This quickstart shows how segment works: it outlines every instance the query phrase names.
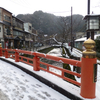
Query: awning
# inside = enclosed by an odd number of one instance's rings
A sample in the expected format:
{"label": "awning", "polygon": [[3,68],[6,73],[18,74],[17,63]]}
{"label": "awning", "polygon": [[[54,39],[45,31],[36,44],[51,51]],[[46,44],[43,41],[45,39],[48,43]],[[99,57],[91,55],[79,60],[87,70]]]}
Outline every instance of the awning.
{"label": "awning", "polygon": [[33,42],[33,40],[31,39],[25,39],[25,41],[28,41]]}
{"label": "awning", "polygon": [[4,36],[4,39],[14,39],[12,37],[8,37]]}
{"label": "awning", "polygon": [[23,41],[24,39],[20,37],[16,36],[15,38],[14,36],[14,40],[19,40]]}

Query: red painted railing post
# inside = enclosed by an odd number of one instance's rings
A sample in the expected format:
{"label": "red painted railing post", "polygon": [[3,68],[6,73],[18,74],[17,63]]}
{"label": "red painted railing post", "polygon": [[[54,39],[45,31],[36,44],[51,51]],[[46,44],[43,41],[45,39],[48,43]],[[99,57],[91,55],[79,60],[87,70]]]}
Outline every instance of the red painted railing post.
{"label": "red painted railing post", "polygon": [[0,56],[2,56],[2,44],[0,42]]}
{"label": "red painted railing post", "polygon": [[40,66],[38,62],[40,59],[37,55],[36,57],[36,52],[34,52],[33,55],[34,55],[33,62],[33,70],[35,71],[39,71],[41,69],[37,68]]}
{"label": "red painted railing post", "polygon": [[86,49],[87,50],[83,51],[82,63],[81,72],[81,93],[80,93],[82,97],[86,98],[91,99],[95,98],[95,91],[97,76],[97,66],[96,65],[97,61],[96,56],[96,52],[92,50],[94,48],[95,42],[93,40],[89,39],[88,40],[84,42],[84,44]]}
{"label": "red painted railing post", "polygon": [[19,62],[19,54],[17,50],[15,50],[15,62]]}
{"label": "red painted railing post", "polygon": [[5,52],[5,58],[8,58],[8,52],[6,47]]}

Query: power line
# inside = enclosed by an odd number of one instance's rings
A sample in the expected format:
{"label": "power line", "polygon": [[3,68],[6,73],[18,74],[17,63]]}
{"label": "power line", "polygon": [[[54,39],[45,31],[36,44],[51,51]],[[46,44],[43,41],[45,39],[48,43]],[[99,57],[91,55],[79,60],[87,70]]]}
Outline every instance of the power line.
{"label": "power line", "polygon": [[100,5],[98,5],[96,6],[92,7],[95,8],[100,7]]}
{"label": "power line", "polygon": [[[21,1],[17,0],[18,1],[12,0],[8,0],[12,2],[12,3],[16,3],[15,4],[20,6],[23,7],[27,8],[28,9],[33,9],[31,5],[27,2],[25,1],[27,0],[23,1],[25,0],[19,0]],[[70,10],[68,11],[60,11],[56,12],[50,11],[46,11],[44,12],[51,13],[55,13],[53,14],[58,13],[65,13],[72,12]],[[28,6],[27,7],[27,5],[28,5]]]}
{"label": "power line", "polygon": [[[16,2],[15,0],[10,0],[12,3],[15,3],[17,5],[19,5],[29,9],[32,9],[32,7],[31,6],[29,6],[30,4],[27,3],[26,5],[25,2],[23,2],[22,0]],[[25,5],[23,5],[24,3]],[[20,1],[22,1],[20,2]],[[28,6],[27,6],[28,5]]]}
{"label": "power line", "polygon": [[48,12],[51,13],[61,13],[72,12],[70,11],[63,11],[59,12]]}

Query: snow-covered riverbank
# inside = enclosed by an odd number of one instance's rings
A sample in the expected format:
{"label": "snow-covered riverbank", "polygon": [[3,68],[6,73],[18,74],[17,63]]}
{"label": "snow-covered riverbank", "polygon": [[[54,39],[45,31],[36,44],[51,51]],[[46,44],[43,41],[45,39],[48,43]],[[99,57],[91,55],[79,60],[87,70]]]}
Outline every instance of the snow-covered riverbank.
{"label": "snow-covered riverbank", "polygon": [[[94,99],[91,100],[100,100],[100,95],[99,97],[100,93],[100,65],[98,65],[97,72],[97,76],[96,89],[96,98]],[[55,56],[62,56],[60,55],[61,53],[61,49],[60,48],[58,49],[54,49],[47,54],[49,54]],[[82,52],[74,48],[73,49],[72,53],[77,55],[78,57],[82,57]],[[78,82],[81,82],[81,78],[79,78],[75,77]],[[73,67],[74,66],[70,65],[72,70],[73,72]],[[99,64],[100,62],[99,60],[98,60],[97,61]],[[57,52],[56,53],[56,54],[53,53]],[[58,64],[58,66],[59,66],[59,65]],[[54,70],[55,70],[55,69],[54,68]],[[60,74],[60,73],[59,72],[59,74]],[[86,99],[85,98],[85,100],[86,100]]]}

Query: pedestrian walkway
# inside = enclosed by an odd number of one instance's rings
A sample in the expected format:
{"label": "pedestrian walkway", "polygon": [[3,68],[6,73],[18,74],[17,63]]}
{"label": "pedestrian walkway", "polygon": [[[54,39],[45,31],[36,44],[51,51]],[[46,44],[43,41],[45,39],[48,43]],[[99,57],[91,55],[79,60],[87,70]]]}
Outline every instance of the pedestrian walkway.
{"label": "pedestrian walkway", "polygon": [[0,100],[71,100],[69,99],[56,91],[42,83],[36,79],[27,74],[21,70],[1,60],[0,61]]}

